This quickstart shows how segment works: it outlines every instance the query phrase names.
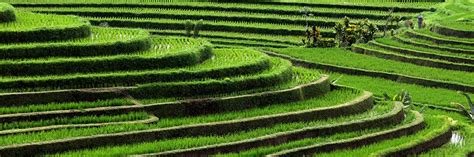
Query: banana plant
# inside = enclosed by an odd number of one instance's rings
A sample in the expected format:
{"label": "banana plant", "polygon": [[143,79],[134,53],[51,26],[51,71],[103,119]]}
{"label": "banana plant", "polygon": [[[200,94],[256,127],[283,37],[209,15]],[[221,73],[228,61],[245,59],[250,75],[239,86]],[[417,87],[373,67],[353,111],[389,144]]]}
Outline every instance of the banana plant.
{"label": "banana plant", "polygon": [[404,90],[402,90],[402,91],[392,97],[391,97],[386,93],[383,94],[385,100],[388,101],[400,101],[404,106],[406,108],[410,107],[410,106],[412,103],[412,98],[409,93],[408,91]]}
{"label": "banana plant", "polygon": [[465,96],[467,100],[467,102],[470,108],[470,111],[463,105],[462,104],[453,102],[452,104],[456,106],[458,109],[462,110],[462,113],[467,116],[470,117],[473,122],[474,122],[474,105],[469,95],[469,94],[466,93],[461,91],[458,91],[458,94]]}

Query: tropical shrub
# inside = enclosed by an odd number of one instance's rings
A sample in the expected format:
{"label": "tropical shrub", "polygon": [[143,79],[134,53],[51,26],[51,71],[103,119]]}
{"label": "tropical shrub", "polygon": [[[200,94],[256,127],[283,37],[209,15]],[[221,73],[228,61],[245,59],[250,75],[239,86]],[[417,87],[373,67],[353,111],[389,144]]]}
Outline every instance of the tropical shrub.
{"label": "tropical shrub", "polygon": [[203,19],[200,20],[195,24],[194,29],[194,36],[195,38],[199,37],[199,33],[202,28],[203,24]]}
{"label": "tropical shrub", "polygon": [[187,37],[191,37],[192,30],[193,26],[193,24],[191,20],[186,20],[185,25],[186,35]]}
{"label": "tropical shrub", "polygon": [[350,46],[355,43],[365,43],[373,39],[374,39],[374,37],[375,33],[378,29],[376,25],[372,23],[367,19],[364,20],[354,24],[350,22],[350,18],[346,17],[342,20],[342,22],[336,24],[335,28],[336,32],[336,42],[339,47],[343,47]]}
{"label": "tropical shrub", "polygon": [[457,108],[461,110],[463,114],[469,117],[474,123],[474,105],[469,95],[469,94],[466,93],[461,91],[458,91],[458,93],[466,97],[467,102],[470,108],[470,111],[463,105],[459,103],[454,103],[454,102],[451,104],[456,105]]}

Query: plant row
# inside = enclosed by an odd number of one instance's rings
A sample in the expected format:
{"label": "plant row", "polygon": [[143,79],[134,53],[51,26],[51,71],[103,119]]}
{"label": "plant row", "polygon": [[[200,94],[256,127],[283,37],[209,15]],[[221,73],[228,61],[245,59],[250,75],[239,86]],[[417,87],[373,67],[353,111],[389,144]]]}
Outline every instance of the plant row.
{"label": "plant row", "polygon": [[[305,34],[304,27],[299,25],[284,25],[280,24],[258,23],[237,22],[229,21],[208,21],[202,25],[202,30],[207,31],[233,32],[246,33],[262,34],[281,35],[300,35]],[[96,17],[87,18],[92,24],[99,25],[100,23],[107,22],[109,25],[117,27],[143,28],[146,29],[156,29],[181,30],[185,30],[184,20],[160,19],[147,19],[125,18],[110,18]],[[325,37],[333,37],[334,35],[331,29],[327,28],[323,28],[321,34]]]}
{"label": "plant row", "polygon": [[[54,57],[61,57],[84,56],[98,56],[120,54],[126,53],[130,53],[147,50],[151,47],[151,41],[148,32],[139,30],[127,30],[133,32],[134,35],[129,39],[121,39],[120,37],[114,36],[103,35],[104,38],[108,38],[108,41],[104,40],[105,39],[96,41],[94,40],[86,40],[83,42],[65,42],[30,44],[26,44],[6,45],[0,46],[1,59],[14,59],[31,58]],[[106,31],[109,32],[114,32],[112,31]]]}
{"label": "plant row", "polygon": [[376,39],[375,41],[369,42],[369,45],[372,45],[380,47],[384,49],[397,52],[403,54],[420,57],[448,61],[450,62],[457,63],[474,64],[474,55],[462,54],[436,50],[427,48],[419,47],[407,44],[391,39],[379,38],[381,39]]}
{"label": "plant row", "polygon": [[88,37],[91,33],[90,28],[90,23],[82,18],[74,16],[70,16],[48,15],[25,12],[16,11],[16,21],[4,23],[0,23],[0,43],[30,42],[42,42],[56,40],[63,40]]}
{"label": "plant row", "polygon": [[[421,66],[405,63],[394,61],[387,60],[374,57],[367,57],[366,55],[353,53],[347,50],[331,48],[323,49],[313,49],[291,48],[286,49],[271,49],[277,52],[299,58],[303,58],[306,60],[319,63],[324,63],[369,70],[374,70],[378,71],[395,73],[399,74],[412,76],[436,80],[453,82],[466,84],[467,85],[474,85],[474,82],[470,80],[466,80],[465,78],[471,78],[473,74],[468,72],[455,71]],[[398,68],[400,67],[405,67],[402,69]]]}
{"label": "plant row", "polygon": [[[20,61],[14,60],[8,60],[0,61],[0,73],[5,76],[24,76],[47,75],[55,75],[71,73],[93,73],[117,71],[128,71],[154,69],[180,67],[194,65],[200,63],[208,58],[211,54],[211,49],[209,44],[202,40],[195,40],[179,38],[168,38],[164,39],[152,38],[152,48],[139,53],[110,56],[84,57],[80,58],[45,58],[28,60],[24,59]],[[161,45],[173,45],[169,48]]]}
{"label": "plant row", "polygon": [[[65,7],[74,8],[98,7],[103,8],[157,8],[176,9],[185,10],[198,10],[221,11],[241,12],[264,13],[287,15],[301,15],[300,11],[303,6],[279,5],[249,4],[235,3],[209,3],[203,2],[197,3],[193,2],[187,3],[183,2],[177,3],[159,3],[149,4],[117,3],[84,3],[57,3],[49,4],[45,3],[41,4],[27,3],[14,5],[18,7],[36,7],[63,8]],[[351,16],[351,18],[360,18],[385,19],[388,15],[388,9],[382,10],[374,10],[360,9],[363,8],[359,6],[355,8],[352,8],[311,7],[310,12],[317,16],[322,15],[332,17],[338,17]],[[411,12],[404,12],[402,9],[393,14],[407,17],[415,15]],[[331,12],[334,14],[327,14]]]}
{"label": "plant row", "polygon": [[353,155],[372,156],[393,156],[399,154],[413,155],[430,148],[437,147],[449,141],[451,130],[451,122],[445,117],[441,117],[425,116],[426,128],[414,134],[393,139],[382,141],[369,145],[354,149],[344,150],[337,151],[323,154],[316,154],[319,156],[346,156],[349,154]]}
{"label": "plant row", "polygon": [[[5,137],[7,143],[29,142],[28,143],[40,140],[45,141],[56,139],[60,139],[68,137],[77,137],[69,140],[60,140],[49,143],[45,145],[30,145],[32,144],[3,147],[0,152],[7,153],[16,149],[26,149],[42,147],[54,148],[56,151],[62,149],[70,150],[80,148],[82,144],[78,144],[93,139],[97,142],[86,142],[90,145],[99,146],[115,143],[114,144],[137,142],[142,142],[155,139],[166,138],[169,136],[180,136],[185,135],[192,136],[210,134],[226,134],[230,132],[271,125],[284,122],[288,123],[291,122],[306,121],[314,119],[325,118],[336,116],[335,112],[348,114],[357,113],[366,110],[371,107],[371,101],[365,100],[369,97],[365,97],[351,103],[328,108],[321,108],[321,110],[306,110],[307,106],[302,106],[306,112],[292,112],[285,114],[278,114],[271,116],[265,116],[243,119],[241,114],[249,112],[234,112],[212,115],[206,115],[198,117],[186,117],[168,120],[165,118],[156,123],[148,125],[132,125],[110,126],[98,128],[71,129],[65,129],[39,133],[35,133]],[[289,107],[293,110],[298,110],[295,105],[282,104],[271,110],[254,109],[250,109],[251,112],[245,116],[268,114],[268,112],[281,112],[286,113]],[[314,101],[330,101],[323,103],[310,103],[307,105],[328,105],[335,104],[334,101],[343,102],[345,100],[334,100],[335,95],[326,99],[326,95],[323,99],[310,99]],[[151,129],[170,124],[173,125],[184,125],[175,129]],[[239,121],[232,120],[228,121],[221,121],[232,117],[240,119]],[[74,145],[68,146],[64,145],[66,141],[75,143]],[[22,151],[28,153],[44,153],[46,152]],[[87,135],[108,134],[106,135],[87,137]],[[127,130],[142,130],[144,131],[125,132]],[[152,135],[156,138],[139,138],[148,136]],[[219,120],[222,122],[212,123],[208,122]],[[121,137],[121,139],[130,139],[117,141],[117,137]],[[124,132],[119,134],[110,134],[114,132]],[[200,125],[196,125],[196,120],[199,120]],[[283,106],[287,110],[281,110]],[[184,123],[185,124],[192,124],[185,127]],[[44,134],[40,136],[32,134]],[[170,135],[170,131],[175,133]],[[31,137],[40,137],[33,139]]]}
{"label": "plant row", "polygon": [[[449,81],[445,81],[429,78],[417,76],[412,76],[402,73],[386,72],[378,70],[366,69],[358,67],[352,67],[336,65],[332,63],[319,62],[315,60],[311,61],[299,59],[297,55],[290,56],[288,55],[276,53],[268,51],[263,51],[272,56],[280,57],[291,61],[295,64],[301,66],[309,68],[318,69],[323,69],[328,71],[344,73],[344,74],[364,76],[377,77],[399,82],[403,83],[407,83],[420,85],[428,87],[445,88],[443,89],[457,90],[469,92],[474,92],[474,87],[468,84],[460,83]],[[438,70],[443,70],[442,68]]]}
{"label": "plant row", "polygon": [[474,71],[474,67],[473,65],[465,64],[461,64],[450,62],[435,60],[427,58],[415,57],[402,54],[400,54],[397,52],[386,50],[382,48],[375,46],[370,45],[356,44],[355,46],[354,44],[352,49],[354,52],[369,55],[371,55],[379,58],[395,60],[396,61],[411,63],[417,65],[431,67],[446,69],[453,70],[472,72]]}
{"label": "plant row", "polygon": [[[33,76],[2,78],[1,85],[4,90],[10,89],[15,90],[22,90],[22,88],[49,88],[54,89],[77,88],[100,87],[123,86],[135,86],[139,84],[155,82],[168,82],[191,81],[205,82],[214,79],[224,79],[224,77],[237,78],[249,78],[256,73],[262,72],[261,75],[272,73],[276,74],[279,71],[286,71],[285,74],[291,73],[291,64],[274,58],[270,63],[268,57],[251,50],[240,50],[235,51],[229,50],[218,52],[217,59],[206,61],[202,64],[182,68],[162,69],[131,71],[123,71],[103,73],[76,74],[47,76]],[[194,59],[204,59],[195,55],[209,54],[209,49],[203,48],[201,52],[196,52],[196,54],[191,54]],[[248,54],[239,54],[234,57],[230,56],[225,56],[245,52]]]}
{"label": "plant row", "polygon": [[[317,119],[299,122],[284,123],[260,128],[223,135],[210,135],[194,137],[186,137],[173,139],[161,140],[143,143],[109,147],[103,147],[91,150],[82,150],[74,152],[68,152],[63,155],[67,155],[79,153],[92,154],[98,155],[106,151],[112,152],[116,154],[120,153],[130,155],[162,155],[166,156],[183,155],[214,155],[220,153],[236,152],[248,149],[282,144],[302,139],[314,137],[320,137],[354,131],[363,128],[376,128],[384,126],[389,127],[394,124],[398,123],[403,119],[398,115],[402,115],[401,106],[387,105],[374,106],[374,109],[358,114],[327,118],[328,119]],[[253,156],[263,156],[264,154],[254,155]],[[145,149],[134,149],[140,147]]]}
{"label": "plant row", "polygon": [[[270,23],[288,24],[299,25],[305,25],[307,21],[309,24],[324,27],[334,27],[341,17],[346,17],[339,13],[341,15],[334,17],[334,13],[330,12],[326,13],[322,12],[317,12],[313,13],[315,17],[313,17],[306,19],[302,16],[291,15],[267,14],[263,14],[240,12],[209,11],[195,10],[186,10],[158,9],[148,10],[144,9],[116,8],[53,8],[55,9],[48,8],[42,9],[35,8],[31,9],[25,9],[38,13],[47,13],[62,14],[66,15],[70,14],[74,15],[90,17],[106,17],[129,18],[156,18],[175,19],[188,20],[186,19],[197,20],[202,19],[208,21],[234,21],[247,22]],[[376,19],[375,22],[379,27],[385,26],[385,22],[380,19]],[[389,28],[396,28],[396,25],[389,25]],[[354,17],[349,14],[348,17]]]}
{"label": "plant row", "polygon": [[[125,114],[129,112],[146,112],[158,115],[162,118],[169,117],[185,117],[191,115],[198,115],[225,112],[240,110],[250,108],[261,107],[277,103],[283,103],[303,100],[315,97],[327,93],[330,89],[330,84],[327,77],[321,77],[317,74],[307,71],[298,71],[299,76],[304,78],[292,80],[289,84],[278,86],[273,86],[270,88],[260,88],[245,92],[224,94],[204,95],[200,98],[191,97],[181,98],[168,98],[157,100],[155,97],[152,101],[140,99],[132,101],[125,101],[122,99],[116,99],[108,101],[99,100],[96,102],[87,103],[87,102],[78,103],[79,107],[86,105],[82,110],[76,110],[72,111],[57,107],[55,108],[48,104],[42,109],[48,112],[9,114],[0,116],[1,120],[5,122],[12,121],[40,120],[58,117],[69,117],[108,114]],[[24,106],[6,108],[11,111],[19,109],[24,111],[31,107],[34,109],[39,107],[35,105],[22,105]],[[108,105],[97,104],[101,102],[107,103]],[[133,101],[134,106],[123,106],[131,104]],[[98,93],[95,95],[102,95],[105,93]],[[71,103],[64,103],[64,105],[71,105]],[[95,104],[99,108],[94,108]],[[61,106],[61,103],[55,105]]]}
{"label": "plant row", "polygon": [[398,41],[406,44],[410,44],[415,46],[429,48],[444,51],[448,51],[454,53],[469,54],[473,54],[474,52],[474,46],[455,45],[449,44],[437,44],[431,41],[421,39],[413,38],[408,37],[406,34],[401,34],[394,37],[394,39]]}

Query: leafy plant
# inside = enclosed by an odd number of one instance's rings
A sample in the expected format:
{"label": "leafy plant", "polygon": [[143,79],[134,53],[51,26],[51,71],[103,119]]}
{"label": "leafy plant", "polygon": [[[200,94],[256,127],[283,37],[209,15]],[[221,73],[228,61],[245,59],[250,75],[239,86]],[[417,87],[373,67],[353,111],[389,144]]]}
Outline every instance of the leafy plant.
{"label": "leafy plant", "polygon": [[191,37],[192,30],[193,28],[193,24],[191,20],[186,20],[185,25],[186,35],[187,37]]}
{"label": "leafy plant", "polygon": [[199,32],[201,31],[203,24],[203,19],[201,19],[195,24],[194,29],[194,36],[195,38],[199,37]]}
{"label": "leafy plant", "polygon": [[359,22],[354,24],[350,22],[350,18],[346,17],[342,20],[342,22],[336,24],[334,28],[336,31],[336,41],[340,48],[341,47],[345,47],[350,46],[355,43],[365,43],[373,39],[375,34],[378,29],[376,25],[372,23],[367,19],[360,21]]}
{"label": "leafy plant", "polygon": [[468,104],[470,108],[470,111],[463,105],[459,103],[452,102],[452,104],[456,106],[458,109],[462,110],[462,113],[470,118],[474,123],[474,105],[468,93],[462,92],[463,91],[458,91],[458,94],[465,96]]}
{"label": "leafy plant", "polygon": [[311,31],[308,28],[306,31],[306,40],[304,39],[302,40],[305,47],[319,47],[321,46],[320,39],[322,38],[321,33],[321,31],[319,27],[313,25]]}
{"label": "leafy plant", "polygon": [[407,28],[414,29],[414,25],[412,20],[409,19],[405,21],[405,25]]}
{"label": "leafy plant", "polygon": [[398,101],[402,103],[405,107],[405,108],[409,107],[412,103],[412,98],[407,90],[402,90],[397,94],[391,97],[386,93],[383,94],[384,98],[384,100],[389,101]]}

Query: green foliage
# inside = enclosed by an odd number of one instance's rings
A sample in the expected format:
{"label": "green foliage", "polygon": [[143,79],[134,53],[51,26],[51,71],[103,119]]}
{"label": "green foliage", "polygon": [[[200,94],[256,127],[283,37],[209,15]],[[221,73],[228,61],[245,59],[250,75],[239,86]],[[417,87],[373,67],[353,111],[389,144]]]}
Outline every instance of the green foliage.
{"label": "green foliage", "polygon": [[[465,97],[466,97],[467,103],[469,105],[461,105],[463,104],[453,102],[453,106],[454,105],[459,109],[461,110],[464,115],[468,117],[474,122],[474,104],[472,100],[471,99],[469,94],[461,91],[458,91],[458,95],[459,94]],[[470,110],[467,108],[464,106],[469,106]]]}
{"label": "green foliage", "polygon": [[306,30],[306,40],[304,39],[302,40],[305,47],[310,48],[319,48],[334,47],[335,43],[334,44],[334,39],[330,38],[323,38],[321,34],[321,30],[320,27],[314,26],[312,26],[311,32],[308,28],[308,30]]}
{"label": "green foliage", "polygon": [[341,22],[336,24],[334,28],[336,32],[336,37],[335,37],[337,45],[339,45],[339,47],[345,47],[350,46],[355,43],[365,43],[369,41],[374,39],[374,36],[378,29],[376,25],[372,23],[367,19],[364,20],[354,24],[349,21],[351,20],[347,17],[345,17]]}
{"label": "green foliage", "polygon": [[186,20],[185,25],[186,36],[189,37],[191,37],[192,30],[193,28],[193,24],[191,20]]}
{"label": "green foliage", "polygon": [[40,112],[56,110],[65,110],[82,109],[99,107],[118,106],[132,105],[132,103],[126,99],[113,99],[111,100],[102,100],[91,102],[79,102],[59,103],[37,104],[32,104],[20,106],[2,107],[0,107],[0,114],[8,114],[21,113],[36,112]]}
{"label": "green foliage", "polygon": [[[284,132],[285,131],[296,130],[311,127],[323,126],[340,123],[350,120],[357,119],[368,119],[375,115],[382,115],[387,112],[394,106],[388,104],[378,106],[368,112],[365,112],[361,114],[345,116],[334,118],[304,122],[284,123],[275,124],[270,127],[262,128],[246,131],[237,132],[232,134],[219,136],[207,136],[182,138],[154,141],[142,143],[110,147],[106,147],[89,150],[67,152],[68,155],[85,154],[95,156],[107,152],[113,155],[117,154],[137,154],[151,152],[160,152],[168,150],[172,150],[188,148],[199,146],[203,146],[243,140],[259,137],[266,135]],[[327,94],[323,97],[292,103],[275,104],[267,107],[248,109],[241,111],[237,111],[233,112],[194,117],[174,119],[161,119],[159,123],[178,123],[193,124],[202,123],[219,120],[219,121],[257,117],[275,115],[282,113],[302,111],[310,109],[314,109],[336,105],[355,98],[361,94],[360,92],[347,90],[337,90]]]}
{"label": "green foliage", "polygon": [[288,48],[284,49],[271,49],[276,52],[317,63],[322,63],[341,66],[349,68],[353,68],[369,70],[387,73],[392,73],[428,79],[438,81],[445,81],[462,84],[471,85],[471,87],[474,83],[474,79],[464,79],[467,78],[474,78],[474,73],[436,68],[422,66],[401,62],[372,57],[368,57],[365,55],[352,52],[348,50],[337,48],[308,49],[305,48]]}
{"label": "green foliage", "polygon": [[205,79],[198,81],[169,82],[144,84],[137,87],[139,88],[131,92],[134,94],[141,97],[149,97],[153,96],[158,97],[163,96],[167,97],[178,96],[188,96],[208,94],[227,93],[240,90],[246,90],[255,88],[259,88],[271,86],[275,84],[284,83],[292,79],[291,63],[285,60],[271,58],[270,68],[255,74],[251,74],[236,76],[230,79]]}
{"label": "green foliage", "polygon": [[204,21],[205,20],[201,19],[197,22],[196,23],[194,27],[193,37],[195,38],[199,37],[199,34],[202,29],[203,29]]}
{"label": "green foliage", "polygon": [[9,4],[5,3],[0,3],[0,23],[5,22],[12,22],[16,20],[15,9],[14,7]]}
{"label": "green foliage", "polygon": [[59,125],[82,124],[102,123],[119,122],[128,121],[143,120],[147,119],[151,116],[144,112],[131,112],[131,113],[116,115],[89,116],[79,116],[71,118],[57,118],[44,120],[34,121],[18,121],[7,123],[2,123],[0,126],[0,131],[14,129],[21,129],[37,127],[41,127],[55,125]]}
{"label": "green foliage", "polygon": [[398,101],[402,103],[405,107],[409,107],[412,103],[412,98],[409,93],[408,91],[404,90],[401,91],[397,94],[391,97],[386,93],[383,94],[385,102],[386,101]]}
{"label": "green foliage", "polygon": [[411,148],[415,146],[424,142],[429,142],[429,140],[434,138],[450,130],[451,128],[451,121],[446,117],[429,116],[425,116],[424,120],[427,126],[422,130],[417,132],[409,135],[391,139],[384,140],[368,145],[355,149],[336,150],[332,152],[317,154],[317,156],[326,157],[344,157],[349,155],[354,156],[368,156],[372,157],[381,156],[385,156],[393,152],[400,151],[404,149]]}
{"label": "green foliage", "polygon": [[90,23],[84,19],[74,16],[67,16],[43,14],[37,14],[28,12],[16,11],[17,20],[14,22],[0,22],[0,43],[34,42],[41,42],[72,39],[83,38],[87,37],[91,35],[90,28]]}

